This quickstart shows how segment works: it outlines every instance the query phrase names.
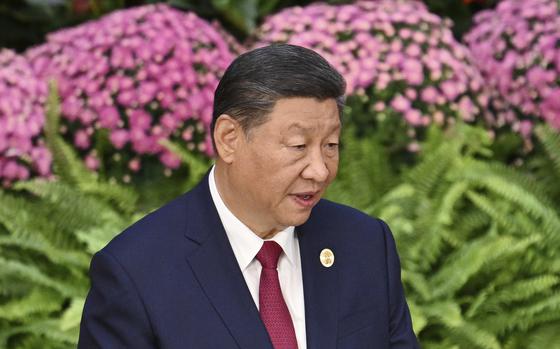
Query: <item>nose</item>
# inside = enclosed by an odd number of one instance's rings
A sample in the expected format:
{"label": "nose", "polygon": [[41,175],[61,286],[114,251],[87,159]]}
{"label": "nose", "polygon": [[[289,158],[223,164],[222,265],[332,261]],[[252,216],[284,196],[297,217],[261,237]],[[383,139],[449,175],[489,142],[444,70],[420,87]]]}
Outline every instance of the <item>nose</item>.
{"label": "nose", "polygon": [[320,150],[310,153],[309,157],[309,161],[302,173],[302,177],[306,179],[321,183],[326,181],[329,175],[329,170],[325,161],[323,155]]}

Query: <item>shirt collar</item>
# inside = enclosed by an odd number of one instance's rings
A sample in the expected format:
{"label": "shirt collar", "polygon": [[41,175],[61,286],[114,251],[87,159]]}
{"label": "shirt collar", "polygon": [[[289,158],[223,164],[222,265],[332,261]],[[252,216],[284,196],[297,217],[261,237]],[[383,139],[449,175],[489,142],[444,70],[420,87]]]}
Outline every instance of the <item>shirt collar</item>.
{"label": "shirt collar", "polygon": [[[213,166],[209,176],[209,186],[212,199],[215,205],[224,228],[237,260],[240,266],[241,270],[245,270],[249,264],[253,261],[265,241],[257,235],[234,215],[225,204],[218,191],[215,180],[215,166]],[[297,238],[294,232],[294,226],[291,226],[279,232],[271,239],[279,244],[291,265],[296,266],[296,259]]]}

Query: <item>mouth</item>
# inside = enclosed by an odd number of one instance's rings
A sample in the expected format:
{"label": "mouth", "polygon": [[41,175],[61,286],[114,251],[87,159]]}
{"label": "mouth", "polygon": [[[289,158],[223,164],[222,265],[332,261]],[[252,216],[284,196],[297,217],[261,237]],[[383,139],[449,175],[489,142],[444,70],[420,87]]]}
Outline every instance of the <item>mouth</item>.
{"label": "mouth", "polygon": [[304,208],[309,208],[313,206],[317,203],[320,198],[320,194],[319,190],[314,192],[305,192],[293,194],[291,195],[294,199],[296,203],[300,206]]}

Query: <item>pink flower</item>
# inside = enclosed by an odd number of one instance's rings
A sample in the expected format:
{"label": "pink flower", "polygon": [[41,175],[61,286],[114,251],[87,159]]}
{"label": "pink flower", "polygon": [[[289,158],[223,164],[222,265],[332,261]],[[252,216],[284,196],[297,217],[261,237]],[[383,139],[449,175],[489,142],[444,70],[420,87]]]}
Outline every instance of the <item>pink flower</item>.
{"label": "pink flower", "polygon": [[147,112],[143,110],[135,109],[137,110],[132,110],[129,114],[129,123],[131,128],[136,128],[145,130],[150,128],[152,122],[152,118],[150,114]]}
{"label": "pink flower", "polygon": [[[99,132],[108,132],[113,149],[103,149],[104,158],[126,149],[128,158],[138,157],[142,164],[144,156],[159,155],[165,150],[157,144],[160,137],[178,141],[184,129],[193,123],[202,122],[207,126],[194,131],[192,142],[211,137],[208,133],[213,100],[213,93],[221,76],[229,64],[240,51],[240,45],[216,24],[210,24],[190,12],[183,12],[163,4],[156,4],[137,7],[113,12],[96,20],[50,34],[46,44],[28,50],[26,54],[36,74],[45,80],[52,78],[57,80],[62,103],[62,126],[71,131],[65,136],[76,142],[87,154],[104,145],[97,142],[104,138],[95,136]],[[73,134],[78,130],[90,127],[92,131],[87,142],[84,134]],[[127,168],[119,170],[113,165],[98,167],[122,173],[131,170]],[[204,155],[210,155],[212,151],[203,151]],[[194,142],[191,148],[198,152]],[[168,167],[161,163],[162,170]]]}
{"label": "pink flower", "polygon": [[421,95],[421,100],[426,103],[432,104],[436,103],[439,93],[435,87],[433,86],[429,86],[422,90]]}
{"label": "pink flower", "polygon": [[42,147],[37,147],[31,150],[31,158],[40,176],[47,176],[50,174],[52,159],[52,154],[46,148]]}
{"label": "pink flower", "polygon": [[475,106],[470,99],[464,96],[460,100],[458,106],[460,114],[462,117],[464,121],[472,121],[474,120],[475,110]]}
{"label": "pink flower", "polygon": [[409,100],[403,96],[402,95],[398,95],[393,98],[393,99],[390,104],[392,108],[399,112],[403,112],[403,113],[409,110],[411,106],[411,104]]}
{"label": "pink flower", "polygon": [[[376,115],[401,115],[412,129],[423,128],[433,120],[420,111],[443,116],[442,125],[447,125],[445,119],[465,117],[456,109],[460,98],[468,98],[472,106],[468,119],[474,122],[488,106],[487,92],[481,75],[466,48],[454,39],[450,23],[430,13],[421,1],[378,0],[374,1],[360,1],[345,5],[330,5],[316,2],[304,7],[287,8],[267,18],[258,30],[256,47],[279,42],[297,44],[313,49],[321,54],[344,75],[347,81],[347,94],[368,94],[366,101],[367,108],[372,111],[372,122],[376,122]],[[382,113],[390,107],[397,113]],[[410,132],[410,137],[415,138],[419,133]],[[307,21],[302,25],[303,17]]]}
{"label": "pink flower", "polygon": [[90,144],[90,138],[86,131],[82,129],[82,130],[77,131],[74,136],[74,143],[77,147],[81,149],[85,149],[89,148]]}
{"label": "pink flower", "polygon": [[3,177],[9,180],[14,180],[18,178],[18,174],[20,165],[19,165],[14,161],[12,160],[5,163],[3,169],[2,168],[2,173]]}
{"label": "pink flower", "polygon": [[418,110],[414,109],[410,109],[403,113],[407,122],[414,126],[418,126],[423,125],[422,116],[421,112]]}
{"label": "pink flower", "polygon": [[128,131],[127,131],[123,129],[118,129],[113,131],[112,131],[110,135],[110,139],[111,143],[115,146],[116,149],[122,149],[129,140],[129,136]]}
{"label": "pink flower", "polygon": [[491,103],[496,110],[498,126],[509,125],[526,137],[531,137],[531,125],[540,119],[560,129],[557,116],[560,109],[556,108],[554,98],[549,99],[552,90],[559,89],[560,73],[560,48],[557,44],[560,33],[560,20],[558,4],[556,0],[502,0],[495,10],[484,11],[475,17],[475,26],[465,37],[475,61],[492,91]]}
{"label": "pink flower", "polygon": [[85,164],[88,169],[92,171],[96,171],[99,167],[100,166],[100,162],[98,158],[93,154],[88,154],[85,159]]}
{"label": "pink flower", "polygon": [[552,91],[545,99],[541,104],[540,108],[540,112],[550,125],[560,130],[560,86]]}
{"label": "pink flower", "polygon": [[527,138],[531,135],[533,130],[533,126],[532,122],[527,120],[524,120],[520,122],[519,129],[520,134],[524,137]]}
{"label": "pink flower", "polygon": [[450,100],[454,100],[458,96],[459,92],[456,82],[451,81],[447,80],[448,81],[444,81],[441,85],[441,89],[444,95]]}
{"label": "pink flower", "polygon": [[160,155],[160,159],[164,165],[168,168],[172,169],[176,169],[180,166],[181,162],[180,158],[176,155],[173,153],[166,151],[168,152],[164,152]]}
{"label": "pink flower", "polygon": [[44,112],[44,105],[47,95],[47,84],[41,80],[35,75],[29,62],[23,57],[10,50],[0,50],[0,180],[4,186],[10,186],[13,181],[27,179],[32,176],[49,176],[52,159],[49,152],[43,145],[42,132],[45,117]]}
{"label": "pink flower", "polygon": [[139,158],[135,158],[131,160],[130,160],[128,164],[128,168],[132,171],[134,172],[138,172],[140,170],[141,166],[141,162]]}
{"label": "pink flower", "polygon": [[175,117],[171,114],[164,114],[161,119],[161,123],[163,127],[169,130],[175,130],[179,125],[180,121]]}
{"label": "pink flower", "polygon": [[120,114],[116,108],[112,106],[108,106],[101,109],[99,113],[99,122],[100,126],[104,128],[113,129],[117,128],[120,122]]}

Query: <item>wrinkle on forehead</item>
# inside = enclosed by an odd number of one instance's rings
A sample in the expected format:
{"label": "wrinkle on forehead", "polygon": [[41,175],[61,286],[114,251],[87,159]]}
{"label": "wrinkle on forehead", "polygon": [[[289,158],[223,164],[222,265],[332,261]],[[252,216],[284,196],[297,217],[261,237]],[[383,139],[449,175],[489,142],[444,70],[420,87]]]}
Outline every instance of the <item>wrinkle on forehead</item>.
{"label": "wrinkle on forehead", "polygon": [[328,132],[330,133],[335,132],[341,128],[341,122],[336,104],[334,100],[318,101],[311,98],[301,98],[280,99],[276,104],[273,110],[268,114],[269,118],[267,122],[261,126],[263,131],[283,134],[287,133],[294,134],[307,134]]}
{"label": "wrinkle on forehead", "polygon": [[308,122],[309,126],[300,122],[295,122],[288,126],[286,131],[291,132],[308,133],[313,132],[319,129],[327,129],[328,132],[333,132],[341,128],[340,122],[330,122],[326,120],[328,122],[321,122],[320,123],[318,119],[317,122]]}

